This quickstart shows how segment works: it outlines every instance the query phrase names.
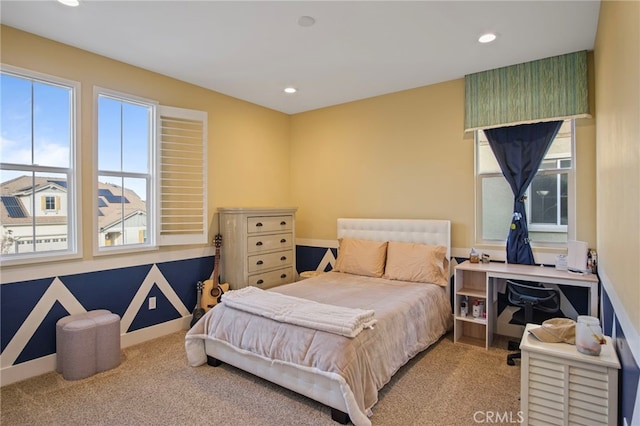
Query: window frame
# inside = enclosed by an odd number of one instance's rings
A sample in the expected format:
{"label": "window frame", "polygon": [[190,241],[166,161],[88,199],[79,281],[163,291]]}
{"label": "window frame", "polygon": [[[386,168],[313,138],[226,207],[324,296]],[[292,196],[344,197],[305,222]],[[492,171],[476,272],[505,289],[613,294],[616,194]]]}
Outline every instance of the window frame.
{"label": "window frame", "polygon": [[[63,167],[30,165],[11,163],[1,163],[0,169],[11,171],[28,171],[36,173],[50,173],[65,174],[67,178],[67,249],[14,254],[9,257],[0,256],[0,265],[5,266],[35,264],[39,263],[81,258],[83,254],[82,240],[81,236],[82,222],[81,208],[82,204],[81,165],[81,145],[77,139],[81,132],[81,111],[79,104],[81,97],[81,82],[2,63],[0,67],[0,73],[15,77],[51,85],[62,86],[69,89],[70,93],[69,112],[70,121],[69,126],[70,133],[69,156],[69,167]],[[33,236],[37,244],[37,235]],[[35,208],[32,212],[35,218]]]}
{"label": "window frame", "polygon": [[[157,226],[156,202],[155,200],[158,195],[156,189],[156,156],[157,142],[156,125],[158,101],[98,86],[93,87],[94,132],[93,145],[94,156],[93,160],[92,199],[97,201],[99,197],[99,190],[98,181],[100,176],[146,179],[146,198],[145,203],[147,222],[147,237],[143,243],[111,246],[110,245],[100,246],[100,242],[98,202],[92,204],[92,226],[91,231],[93,243],[93,255],[97,256],[154,250],[160,248],[155,237]],[[147,157],[149,168],[148,173],[103,171],[99,169],[99,111],[98,102],[101,95],[123,101],[138,104],[147,105],[152,108],[150,116],[149,129],[149,139]]]}
{"label": "window frame", "polygon": [[[567,242],[574,239],[576,234],[576,139],[576,132],[575,119],[564,119],[570,122],[571,132],[571,168],[539,169],[536,176],[547,175],[556,175],[567,174],[567,210],[568,225],[548,225],[531,223],[531,214],[530,202],[526,202],[527,221],[529,232],[567,232],[567,238],[566,242],[555,242],[531,240],[532,249],[541,248],[559,249],[567,247]],[[482,225],[483,221],[482,184],[484,178],[504,177],[502,172],[479,173],[478,160],[478,135],[481,130],[474,130],[474,169],[475,191],[475,244],[481,246],[506,248],[506,240],[491,240],[482,238],[483,232]],[[531,185],[526,192],[528,201],[530,198]],[[561,157],[558,162],[567,158]],[[546,159],[551,161],[552,157]]]}

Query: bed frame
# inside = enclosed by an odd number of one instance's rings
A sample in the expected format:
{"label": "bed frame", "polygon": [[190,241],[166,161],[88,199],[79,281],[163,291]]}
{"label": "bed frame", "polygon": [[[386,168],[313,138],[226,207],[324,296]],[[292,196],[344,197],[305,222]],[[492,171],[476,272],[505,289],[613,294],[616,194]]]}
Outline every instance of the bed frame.
{"label": "bed frame", "polygon": [[[224,362],[319,402],[331,408],[332,419],[342,424],[348,423],[351,416],[364,416],[360,412],[350,413],[342,394],[340,381],[325,375],[321,375],[311,370],[304,370],[274,363],[257,355],[230,347],[211,340],[205,340],[205,348],[207,355],[207,363],[212,366],[217,366]],[[447,250],[447,259],[450,259],[450,221],[446,220],[367,219],[351,219],[339,218],[337,224],[337,238],[353,238],[377,241],[387,241],[410,242],[445,246]],[[362,419],[362,423],[369,423],[368,418]],[[446,287],[450,295],[450,285]]]}

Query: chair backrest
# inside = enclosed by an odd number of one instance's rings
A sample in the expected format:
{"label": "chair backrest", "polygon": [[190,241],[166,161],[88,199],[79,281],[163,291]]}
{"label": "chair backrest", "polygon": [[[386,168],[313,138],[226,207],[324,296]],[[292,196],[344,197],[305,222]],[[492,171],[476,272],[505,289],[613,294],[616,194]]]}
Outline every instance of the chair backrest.
{"label": "chair backrest", "polygon": [[536,310],[550,313],[554,313],[560,311],[560,298],[559,291],[555,289],[523,284],[507,280],[508,299],[510,303],[517,306],[524,307],[528,306]]}

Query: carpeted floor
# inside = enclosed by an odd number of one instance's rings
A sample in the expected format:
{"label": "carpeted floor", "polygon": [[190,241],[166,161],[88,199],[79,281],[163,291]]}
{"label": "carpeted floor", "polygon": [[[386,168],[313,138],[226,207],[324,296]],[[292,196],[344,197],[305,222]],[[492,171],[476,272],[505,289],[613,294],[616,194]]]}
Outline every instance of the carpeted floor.
{"label": "carpeted floor", "polygon": [[[192,369],[187,363],[184,348],[184,331],[176,333],[123,350],[121,366],[79,381],[65,381],[62,376],[54,372],[1,388],[1,425],[286,425],[337,425],[330,419],[330,409],[320,404],[227,365],[215,368],[207,365]],[[519,407],[520,366],[510,367],[506,365],[506,340],[498,339],[490,350],[454,343],[450,333],[437,343],[404,366],[380,392],[379,401],[373,408],[372,425],[469,425],[486,423],[486,419],[509,413],[516,420]]]}

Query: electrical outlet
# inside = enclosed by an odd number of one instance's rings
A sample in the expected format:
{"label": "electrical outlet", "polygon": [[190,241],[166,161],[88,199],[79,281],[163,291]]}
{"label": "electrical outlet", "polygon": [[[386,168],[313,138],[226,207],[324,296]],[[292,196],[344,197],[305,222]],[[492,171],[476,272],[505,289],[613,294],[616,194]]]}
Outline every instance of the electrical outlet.
{"label": "electrical outlet", "polygon": [[149,297],[148,302],[149,310],[157,309],[156,308],[156,297]]}

